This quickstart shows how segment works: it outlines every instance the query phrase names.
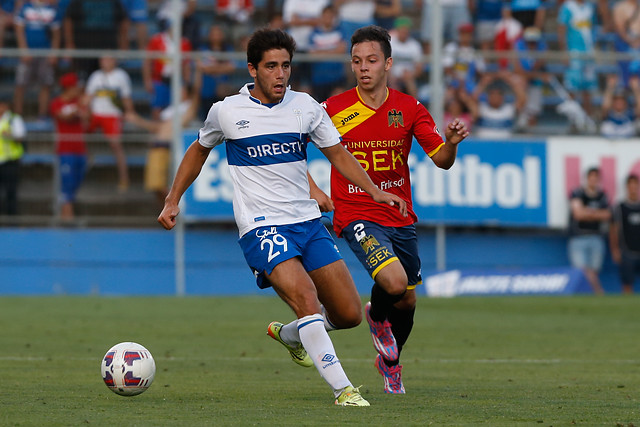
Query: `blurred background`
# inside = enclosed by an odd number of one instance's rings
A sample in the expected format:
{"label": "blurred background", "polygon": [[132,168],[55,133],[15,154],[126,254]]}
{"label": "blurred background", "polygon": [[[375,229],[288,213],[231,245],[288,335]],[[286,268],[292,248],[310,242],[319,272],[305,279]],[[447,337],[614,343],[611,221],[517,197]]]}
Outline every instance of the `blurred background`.
{"label": "blurred background", "polygon": [[[0,16],[0,294],[234,294],[258,292],[239,248],[231,207],[233,190],[227,174],[224,149],[214,149],[199,179],[184,196],[182,225],[168,233],[156,223],[177,160],[195,138],[211,104],[237,92],[249,79],[244,48],[252,30],[265,26],[289,30],[298,44],[290,87],[310,93],[318,102],[356,85],[349,66],[350,35],[359,27],[375,23],[391,31],[394,64],[389,85],[412,95],[427,106],[440,128],[460,116],[472,131],[460,147],[457,163],[449,172],[438,171],[415,143],[411,163],[415,210],[418,215],[425,295],[565,293],[597,291],[570,262],[567,251],[570,235],[570,194],[585,184],[587,170],[598,167],[609,210],[626,197],[628,174],[640,174],[640,102],[640,7],[636,0],[369,0],[2,0]],[[605,293],[623,290],[608,242],[608,220],[602,220],[597,231],[606,244],[603,267],[598,273]],[[329,191],[329,165],[315,149],[309,149],[310,171],[320,186]],[[370,280],[341,240],[337,241],[362,293],[369,293]]]}

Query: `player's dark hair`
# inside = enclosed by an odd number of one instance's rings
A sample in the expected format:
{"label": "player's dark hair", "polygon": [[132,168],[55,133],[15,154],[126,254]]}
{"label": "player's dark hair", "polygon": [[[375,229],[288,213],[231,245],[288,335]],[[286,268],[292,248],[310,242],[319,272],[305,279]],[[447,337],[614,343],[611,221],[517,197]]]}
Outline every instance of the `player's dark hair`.
{"label": "player's dark hair", "polygon": [[253,33],[248,43],[247,50],[247,62],[257,68],[259,63],[262,59],[265,52],[274,49],[286,49],[290,56],[290,60],[292,59],[296,46],[294,39],[287,33],[278,29],[263,28],[258,30]]}
{"label": "player's dark hair", "polygon": [[633,181],[638,182],[640,181],[640,179],[637,174],[632,173],[627,176],[626,183],[628,184]]}
{"label": "player's dark hair", "polygon": [[592,174],[593,173],[597,174],[598,176],[600,175],[600,171],[598,167],[592,167],[588,169],[586,176],[588,176]]}
{"label": "player's dark hair", "polygon": [[379,26],[373,25],[362,27],[354,32],[351,38],[351,50],[353,50],[353,46],[356,44],[369,41],[378,42],[382,50],[385,57],[385,60],[391,57],[392,53],[391,44],[390,42],[391,38],[389,32],[385,29]]}

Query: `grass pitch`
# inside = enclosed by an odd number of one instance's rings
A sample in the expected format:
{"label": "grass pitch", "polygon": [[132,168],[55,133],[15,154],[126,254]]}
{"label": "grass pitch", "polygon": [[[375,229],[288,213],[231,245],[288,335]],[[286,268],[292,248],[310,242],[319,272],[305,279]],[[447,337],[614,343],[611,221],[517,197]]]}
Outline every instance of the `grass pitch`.
{"label": "grass pitch", "polygon": [[[291,321],[290,310],[275,296],[208,298],[0,297],[0,426],[152,425],[201,426],[409,425],[496,426],[533,425],[555,426],[586,425],[625,426],[640,425],[640,298],[612,296],[420,299],[414,330],[403,354],[405,395],[385,395],[373,361],[375,355],[366,325],[330,334],[342,363],[354,386],[362,384],[363,395],[371,402],[371,408],[335,408],[331,391],[314,368],[306,369],[295,365],[281,346],[266,336],[266,327],[271,320]],[[114,344],[128,340],[139,342],[153,353],[157,366],[155,381],[145,394],[128,398],[113,394],[103,383],[98,369],[103,355]]]}

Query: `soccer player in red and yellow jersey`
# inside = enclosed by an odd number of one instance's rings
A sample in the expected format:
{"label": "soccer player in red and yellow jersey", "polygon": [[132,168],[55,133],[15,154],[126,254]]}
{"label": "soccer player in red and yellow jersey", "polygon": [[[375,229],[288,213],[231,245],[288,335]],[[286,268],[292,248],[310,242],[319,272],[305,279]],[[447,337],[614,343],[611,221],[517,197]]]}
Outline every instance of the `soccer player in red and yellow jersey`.
{"label": "soccer player in red and yellow jersey", "polygon": [[351,68],[357,80],[357,87],[330,98],[323,104],[331,119],[343,138],[342,143],[354,156],[379,188],[401,197],[407,202],[408,216],[404,217],[397,210],[376,203],[366,193],[346,179],[333,167],[331,178],[331,200],[312,183],[312,194],[323,210],[334,210],[334,228],[337,234],[344,238],[374,280],[370,301],[364,309],[369,324],[375,349],[378,353],[375,363],[384,380],[384,391],[388,393],[404,393],[399,356],[412,328],[416,303],[415,286],[422,282],[415,224],[417,217],[413,210],[408,157],[414,136],[437,167],[448,169],[454,164],[458,145],[469,133],[462,121],[455,119],[446,126],[443,139],[428,110],[413,97],[387,87],[388,74],[392,66],[390,36],[384,28],[369,25],[355,31],[351,40]]}

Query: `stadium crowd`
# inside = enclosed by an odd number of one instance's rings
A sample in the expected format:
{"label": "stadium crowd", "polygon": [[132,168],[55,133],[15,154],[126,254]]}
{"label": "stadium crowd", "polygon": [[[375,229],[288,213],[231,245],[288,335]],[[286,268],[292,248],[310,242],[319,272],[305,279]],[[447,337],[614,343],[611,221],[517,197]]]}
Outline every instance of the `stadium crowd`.
{"label": "stadium crowd", "polygon": [[[18,196],[21,157],[31,154],[30,133],[49,134],[43,157],[51,154],[56,192],[53,214],[65,221],[74,219],[74,200],[96,156],[91,159],[95,141],[104,140],[110,148],[116,194],[129,192],[132,158],[126,136],[146,132],[146,139],[134,135],[135,145],[144,147],[144,188],[161,203],[167,190],[172,129],[171,78],[173,65],[169,59],[134,55],[135,51],[170,52],[178,44],[186,55],[182,64],[183,92],[179,108],[183,125],[206,118],[210,105],[233,93],[249,80],[244,55],[250,33],[264,26],[287,30],[298,44],[291,87],[311,94],[319,103],[356,85],[348,60],[350,38],[355,29],[374,23],[391,31],[393,56],[389,86],[409,94],[426,104],[431,100],[430,72],[434,66],[441,66],[444,78],[444,124],[459,116],[471,133],[471,138],[500,140],[520,135],[597,134],[618,140],[638,136],[640,129],[640,0],[440,0],[305,0],[179,0],[177,12],[172,10],[173,0],[0,0],[0,218],[19,215]],[[628,267],[625,241],[637,241],[636,232],[625,229],[627,206],[622,204],[615,208],[610,244],[616,261]],[[590,206],[590,197],[604,197],[595,187],[571,195],[572,224],[584,220],[584,206]],[[433,17],[439,14],[443,50],[433,52]],[[630,175],[627,184],[631,206],[637,199],[637,177]],[[74,49],[75,55],[32,54],[29,50]],[[182,40],[173,40],[171,26],[175,16],[181,16]],[[611,217],[612,200],[603,203],[604,221]],[[91,57],[76,53],[85,49],[108,53]],[[625,291],[630,291],[631,273],[624,275]],[[591,284],[598,291],[596,262]],[[120,59],[113,52],[134,52]],[[430,61],[435,53],[440,60],[437,64]],[[578,268],[586,263],[572,260]]]}
{"label": "stadium crowd", "polygon": [[[428,103],[432,92],[429,81],[434,5],[431,0],[179,0],[180,11],[171,11],[173,0],[2,0],[0,4],[0,48],[20,48],[12,54],[0,53],[0,97],[12,99],[12,115],[23,117],[28,131],[54,131],[59,119],[50,102],[67,90],[70,79],[76,81],[80,91],[78,127],[88,134],[87,143],[102,137],[110,144],[118,174],[117,190],[125,193],[130,185],[122,134],[141,130],[127,118],[136,114],[158,121],[171,103],[170,89],[171,61],[161,58],[120,59],[104,70],[103,58],[82,55],[56,56],[30,55],[29,49],[60,49],[167,52],[178,42],[172,39],[172,16],[182,16],[182,51],[191,53],[183,63],[184,85],[200,87],[199,119],[203,121],[211,104],[234,92],[247,80],[246,61],[233,53],[244,52],[249,33],[263,26],[286,29],[297,42],[296,70],[291,86],[310,93],[320,102],[355,85],[347,58],[350,36],[356,28],[375,23],[391,31],[394,64],[389,85]],[[640,64],[633,56],[640,52],[640,3],[635,0],[441,0],[443,48],[440,56],[444,74],[444,120],[461,117],[475,138],[506,138],[519,134],[598,134],[615,139],[638,135]],[[600,52],[621,54],[603,60]],[[51,152],[61,154],[59,146],[51,145]],[[65,200],[74,198],[72,192],[66,191]],[[194,83],[196,74],[203,80]]]}
{"label": "stadium crowd", "polygon": [[[543,113],[563,104],[559,110],[570,122],[569,132],[595,132],[583,123],[596,123],[604,136],[623,137],[635,135],[640,66],[631,53],[640,50],[640,16],[637,1],[577,0],[447,0],[441,2],[444,49],[441,62],[445,73],[447,114],[463,112],[470,126],[477,126],[487,137],[508,136],[515,132],[536,133],[540,123],[553,118]],[[428,56],[431,52],[431,19],[433,8],[430,0],[226,0],[215,2],[180,0],[183,32],[182,49],[187,52],[199,51],[202,59],[185,63],[184,75],[189,83],[196,64],[203,67],[202,117],[208,105],[230,93],[245,78],[243,61],[222,60],[211,52],[242,52],[248,34],[255,28],[266,26],[286,29],[296,40],[298,52],[309,56],[298,61],[294,88],[312,93],[319,101],[354,84],[344,60],[335,59],[348,51],[348,40],[354,29],[373,23],[391,30],[395,65],[391,85],[427,102],[430,96]],[[0,91],[12,91],[14,112],[28,120],[50,121],[49,104],[52,92],[61,92],[58,77],[70,71],[77,73],[82,86],[98,67],[98,58],[30,56],[28,50],[49,48],[165,51],[171,47],[171,0],[2,0],[0,10],[0,46],[21,48],[20,58],[4,59],[0,65],[7,71],[17,64],[13,82],[3,78]],[[168,61],[128,61],[121,66],[133,77],[134,93],[141,108],[149,108],[154,119],[169,103],[168,79],[171,67]],[[625,52],[627,60],[601,61],[596,52]],[[37,103],[25,101],[25,91],[38,88]],[[567,51],[570,55],[552,55]]]}

